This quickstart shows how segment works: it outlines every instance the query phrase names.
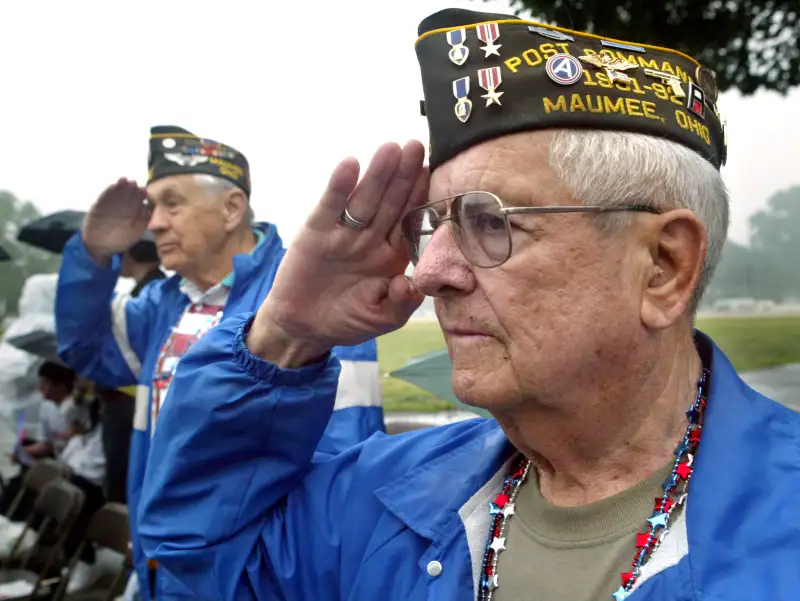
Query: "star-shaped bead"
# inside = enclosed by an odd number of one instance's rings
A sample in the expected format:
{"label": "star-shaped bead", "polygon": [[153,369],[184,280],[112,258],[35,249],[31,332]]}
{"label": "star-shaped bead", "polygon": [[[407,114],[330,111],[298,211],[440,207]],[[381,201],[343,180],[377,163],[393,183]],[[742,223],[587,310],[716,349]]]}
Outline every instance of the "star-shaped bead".
{"label": "star-shaped bead", "polygon": [[490,590],[494,590],[498,588],[499,587],[498,576],[497,574],[491,576],[486,579],[486,587]]}
{"label": "star-shaped bead", "polygon": [[623,587],[620,587],[614,594],[613,592],[613,596],[616,601],[623,601],[628,597],[630,593],[626,591]]}
{"label": "star-shaped bead", "polygon": [[676,475],[685,480],[688,479],[689,475],[693,472],[689,462],[682,462],[676,469]]}
{"label": "star-shaped bead", "polygon": [[507,518],[511,516],[515,515],[515,506],[513,503],[509,503],[506,507],[503,508],[502,512],[504,517]]}
{"label": "star-shaped bead", "polygon": [[668,498],[666,499],[662,498],[655,498],[654,512],[668,512],[672,509],[676,502]]}
{"label": "star-shaped bead", "polygon": [[492,515],[496,515],[501,512],[501,509],[494,503],[490,503],[489,506],[489,513]]}
{"label": "star-shaped bead", "polygon": [[495,537],[489,547],[497,553],[506,550],[505,541],[506,539],[503,537]]}
{"label": "star-shaped bead", "polygon": [[660,527],[666,527],[667,523],[668,515],[665,513],[659,513],[654,515],[647,520],[651,525],[654,529]]}

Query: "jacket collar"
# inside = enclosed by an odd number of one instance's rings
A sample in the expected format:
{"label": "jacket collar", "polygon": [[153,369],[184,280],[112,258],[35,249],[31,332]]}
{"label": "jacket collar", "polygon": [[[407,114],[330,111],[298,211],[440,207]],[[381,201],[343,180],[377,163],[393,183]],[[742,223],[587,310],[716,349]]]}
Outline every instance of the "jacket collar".
{"label": "jacket collar", "polygon": [[446,535],[456,519],[460,522],[459,510],[498,470],[515,451],[494,419],[475,418],[468,424],[456,424],[453,428],[456,439],[447,441],[448,450],[444,452],[436,459],[414,469],[376,491],[376,496],[385,507],[403,521],[408,527],[421,536],[430,540],[435,540]]}
{"label": "jacket collar", "polygon": [[275,225],[263,222],[257,223],[254,227],[261,235],[258,246],[249,254],[241,254],[234,257],[233,261],[235,281],[233,287],[238,288],[248,286],[256,275],[269,271],[274,272],[282,259],[284,252],[282,241]]}
{"label": "jacket collar", "polygon": [[[697,341],[712,373],[703,436],[694,469],[687,508],[687,527],[693,568],[701,585],[707,577],[718,577],[716,567],[727,558],[738,563],[744,551],[736,529],[755,516],[748,515],[748,508],[755,499],[767,500],[763,507],[772,509],[773,514],[756,516],[753,541],[764,541],[767,532],[785,531],[800,541],[800,514],[793,504],[800,496],[800,416],[753,391],[741,380],[726,357],[707,336],[698,332]],[[494,475],[515,451],[494,419],[474,419],[471,426],[452,426],[455,438],[447,442],[448,449],[436,459],[414,469],[376,491],[378,500],[417,534],[433,542],[450,534],[461,523],[457,512]],[[768,567],[758,563],[761,579],[767,578]],[[724,536],[730,537],[728,544],[719,544]],[[751,553],[758,554],[756,542]]]}
{"label": "jacket collar", "polygon": [[[776,576],[787,578],[790,573],[796,574],[794,587],[800,585],[800,572],[796,569],[800,558],[800,512],[796,509],[800,494],[800,414],[786,408],[754,391],[741,380],[727,358],[705,335],[699,334],[698,339],[711,346],[711,378],[702,439],[699,446],[689,491],[687,510],[687,532],[694,584],[697,589],[720,598],[758,597],[770,588],[770,580]],[[749,595],[737,589],[738,583],[750,581],[762,585]],[[779,595],[766,594],[764,598],[784,598]]]}

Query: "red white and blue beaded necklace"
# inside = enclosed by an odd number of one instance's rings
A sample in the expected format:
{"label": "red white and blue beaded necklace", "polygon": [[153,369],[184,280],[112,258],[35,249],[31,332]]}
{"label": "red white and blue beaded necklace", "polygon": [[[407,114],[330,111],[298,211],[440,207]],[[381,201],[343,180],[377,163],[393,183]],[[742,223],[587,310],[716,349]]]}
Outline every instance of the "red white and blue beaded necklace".
{"label": "red white and blue beaded necklace", "polygon": [[[622,584],[613,595],[613,601],[624,601],[631,593],[641,574],[642,568],[658,547],[668,527],[673,511],[685,503],[688,492],[688,486],[693,470],[694,457],[700,441],[706,404],[706,393],[710,372],[705,368],[697,385],[697,398],[686,412],[688,423],[683,440],[674,451],[676,457],[671,475],[664,482],[662,496],[655,499],[654,513],[647,520],[649,525],[646,531],[636,535],[636,552],[633,559],[631,572],[621,574]],[[532,468],[531,461],[521,454],[512,464],[501,491],[490,505],[491,527],[482,567],[478,601],[491,601],[494,591],[499,587],[498,568],[499,557],[506,548],[506,531],[509,520],[515,513],[514,504],[520,489]]]}

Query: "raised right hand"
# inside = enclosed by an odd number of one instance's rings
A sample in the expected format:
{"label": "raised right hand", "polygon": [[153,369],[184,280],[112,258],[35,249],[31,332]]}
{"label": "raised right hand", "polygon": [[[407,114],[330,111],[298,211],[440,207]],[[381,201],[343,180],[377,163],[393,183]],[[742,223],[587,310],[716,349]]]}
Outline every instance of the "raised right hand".
{"label": "raised right hand", "polygon": [[89,210],[82,227],[82,240],[90,254],[97,260],[103,262],[108,260],[113,255],[127,251],[140,240],[145,232],[151,214],[146,202],[147,192],[145,188],[138,186],[135,182],[122,178],[107,188],[98,198]]}
{"label": "raised right hand", "polygon": [[[282,367],[297,367],[320,357],[335,346],[355,345],[402,327],[425,298],[414,290],[403,275],[410,259],[401,236],[402,217],[409,209],[427,201],[429,174],[423,166],[424,146],[414,140],[401,148],[396,144],[387,144],[378,149],[360,183],[358,162],[353,159],[344,160],[333,173],[326,191],[285,255],[270,292],[252,324],[247,343],[255,354]],[[368,224],[358,230],[343,225],[340,219],[346,209],[352,218]]]}

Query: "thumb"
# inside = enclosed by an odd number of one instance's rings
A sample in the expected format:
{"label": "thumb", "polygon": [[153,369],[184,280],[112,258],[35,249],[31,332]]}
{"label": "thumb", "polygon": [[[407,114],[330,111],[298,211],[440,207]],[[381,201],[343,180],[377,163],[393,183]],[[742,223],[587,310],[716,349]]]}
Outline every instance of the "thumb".
{"label": "thumb", "polygon": [[395,313],[399,318],[408,319],[414,311],[416,311],[425,299],[425,295],[418,291],[413,285],[411,279],[404,275],[393,278],[390,283],[388,293],[389,300],[395,309]]}

